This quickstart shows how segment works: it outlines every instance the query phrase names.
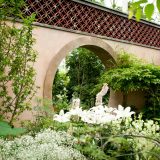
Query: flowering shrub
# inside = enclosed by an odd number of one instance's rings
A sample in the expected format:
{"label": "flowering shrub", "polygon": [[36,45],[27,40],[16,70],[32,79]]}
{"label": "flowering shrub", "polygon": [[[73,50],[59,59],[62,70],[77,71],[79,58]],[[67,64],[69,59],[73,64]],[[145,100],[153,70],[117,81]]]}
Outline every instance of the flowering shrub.
{"label": "flowering shrub", "polygon": [[90,124],[80,121],[72,121],[64,123],[56,122],[55,120],[54,129],[60,130],[64,130],[71,134],[75,137],[79,144],[75,144],[75,147],[83,153],[87,157],[90,159],[102,160],[112,158],[118,158],[122,157],[122,159],[127,160],[137,160],[142,158],[149,160],[158,160],[160,153],[160,137],[159,133],[160,126],[155,122],[151,120],[143,121],[140,117],[134,120],[130,117],[122,118],[112,121],[106,123],[102,125],[96,124]]}
{"label": "flowering shrub", "polygon": [[[69,148],[76,153],[82,153],[87,159],[94,160],[111,160],[116,159],[121,160],[137,160],[141,159],[150,160],[156,160],[160,159],[159,154],[160,156],[160,127],[158,123],[151,120],[144,121],[140,115],[138,118],[131,118],[132,112],[130,111],[130,107],[124,108],[119,105],[118,109],[110,108],[103,106],[94,107],[89,110],[82,110],[76,102],[77,105],[73,106],[73,109],[66,113],[62,110],[60,114],[54,115],[54,121],[46,117],[42,117],[34,124],[30,124],[32,133],[35,137],[42,132],[37,134],[37,131],[41,128],[51,128],[50,132],[59,133],[67,133],[71,136],[71,141],[65,140],[63,144],[58,145],[58,148],[63,148],[63,152],[61,149],[55,149],[57,146],[56,144],[62,140],[64,134],[59,138],[50,136],[46,136],[50,138],[45,144],[47,144],[44,153],[42,151],[35,151],[35,156],[33,154],[34,149],[31,149],[31,160],[35,157],[40,160],[41,158],[37,158],[38,152],[44,155],[47,153],[47,155],[59,155],[57,159],[64,159],[65,152],[69,153],[68,152],[67,148]],[[0,145],[3,151],[3,157],[8,151],[8,155],[12,155],[11,149],[7,149],[4,144],[0,142]],[[45,138],[45,134],[39,145],[36,140],[32,141],[37,146],[35,150],[41,150],[39,149],[43,144],[42,142],[46,142]],[[25,153],[29,153],[29,147],[34,145],[30,143],[27,147],[19,147],[19,151],[22,148]],[[52,141],[54,141],[54,150],[50,146]],[[18,152],[15,148],[16,154],[14,150],[14,157]],[[18,146],[15,142],[13,146]],[[104,121],[104,117],[105,117],[108,118]],[[111,117],[113,119],[110,119],[107,117]],[[5,146],[5,150],[3,149]]]}
{"label": "flowering shrub", "polygon": [[84,154],[87,158],[92,159],[100,160],[113,158],[126,160],[130,159],[131,160],[145,159],[150,160],[158,160],[160,153],[160,137],[159,135],[160,127],[157,122],[150,120],[145,121],[141,119],[141,115],[133,120],[130,116],[135,113],[130,111],[130,107],[124,108],[119,105],[118,109],[101,106],[94,107],[89,110],[83,110],[79,107],[70,110],[69,112],[65,113],[62,110],[59,115],[56,114],[53,119],[54,119],[54,124],[53,128],[57,130],[64,130],[73,135],[78,142],[74,146]]}
{"label": "flowering shrub", "polygon": [[46,129],[46,130],[40,132],[34,137],[27,135],[17,138],[12,141],[7,141],[0,139],[0,159],[11,160],[19,159],[22,160],[40,160],[44,159],[49,160],[84,160],[86,159],[80,152],[73,148],[74,140],[73,142],[73,137],[69,135],[65,132],[57,132],[50,129]]}
{"label": "flowering shrub", "polygon": [[120,105],[119,104],[118,109],[116,108],[109,107],[100,105],[98,106],[90,108],[92,109],[86,110],[81,110],[83,109],[79,107],[75,107],[75,108],[70,110],[70,111],[66,113],[65,114],[63,110],[60,111],[59,116],[58,114],[54,115],[54,117],[53,119],[59,122],[69,122],[72,117],[72,116],[76,116],[80,117],[83,122],[85,122],[93,124],[104,124],[111,121],[116,120],[120,118],[129,117],[133,114],[134,114],[134,112],[130,112],[131,108],[129,107],[125,108],[125,109]]}

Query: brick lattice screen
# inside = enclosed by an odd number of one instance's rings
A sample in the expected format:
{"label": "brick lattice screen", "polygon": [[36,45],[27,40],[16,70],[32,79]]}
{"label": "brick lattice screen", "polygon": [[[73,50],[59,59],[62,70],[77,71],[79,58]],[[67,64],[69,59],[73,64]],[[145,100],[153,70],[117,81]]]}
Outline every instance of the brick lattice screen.
{"label": "brick lattice screen", "polygon": [[74,30],[102,36],[104,36],[116,39],[123,40],[149,46],[160,48],[160,28],[152,26],[148,24],[142,23],[138,23],[133,20],[129,20],[122,16],[90,6],[86,5],[70,0],[27,0],[28,7],[24,9],[25,14],[29,15],[34,12],[36,13],[37,17],[37,22],[63,28],[70,30]]}

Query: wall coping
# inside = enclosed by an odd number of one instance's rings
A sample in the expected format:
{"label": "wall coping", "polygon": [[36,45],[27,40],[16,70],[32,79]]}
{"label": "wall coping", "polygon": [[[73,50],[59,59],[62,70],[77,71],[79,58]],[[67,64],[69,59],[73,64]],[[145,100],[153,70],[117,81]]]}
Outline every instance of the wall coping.
{"label": "wall coping", "polygon": [[133,42],[125,41],[127,40],[122,40],[118,39],[105,36],[98,35],[89,33],[88,32],[84,32],[76,30],[68,29],[62,27],[58,27],[42,23],[36,22],[34,22],[33,25],[46,28],[58,30],[62,31],[69,32],[77,34],[89,36],[99,38],[106,40],[117,41],[115,42],[120,42],[124,43],[138,46],[152,49],[159,50],[160,50],[160,48],[146,45],[141,44]]}
{"label": "wall coping", "polygon": [[[146,45],[141,44],[133,42],[125,41],[127,40],[122,40],[118,39],[105,36],[98,35],[89,33],[88,32],[84,32],[76,30],[68,29],[61,27],[57,27],[52,25],[44,24],[46,23],[33,22],[33,25],[36,26],[46,28],[58,30],[62,31],[69,32],[77,34],[89,36],[99,38],[106,40],[112,40],[110,41],[120,42],[124,43],[138,46],[152,49],[159,50],[160,50],[160,48]],[[23,23],[24,22],[20,19],[16,19],[15,21],[19,23]],[[8,17],[8,18],[6,19],[10,21],[14,19],[12,17]]]}

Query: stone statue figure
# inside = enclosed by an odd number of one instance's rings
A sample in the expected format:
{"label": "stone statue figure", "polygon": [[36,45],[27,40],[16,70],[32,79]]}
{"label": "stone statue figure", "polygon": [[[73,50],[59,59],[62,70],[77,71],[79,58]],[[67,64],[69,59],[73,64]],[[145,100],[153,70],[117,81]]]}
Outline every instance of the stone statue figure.
{"label": "stone statue figure", "polygon": [[80,106],[80,99],[78,98],[74,99],[72,101],[72,109],[79,108]]}
{"label": "stone statue figure", "polygon": [[96,99],[95,106],[103,105],[102,99],[105,94],[106,96],[106,92],[107,93],[109,88],[107,83],[104,83],[102,88],[100,92],[96,95]]}

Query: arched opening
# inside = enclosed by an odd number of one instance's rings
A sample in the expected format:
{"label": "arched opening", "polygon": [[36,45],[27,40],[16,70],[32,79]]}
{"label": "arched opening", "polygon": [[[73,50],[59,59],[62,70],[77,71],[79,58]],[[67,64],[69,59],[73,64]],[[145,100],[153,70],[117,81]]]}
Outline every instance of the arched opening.
{"label": "arched opening", "polygon": [[97,55],[104,65],[106,69],[115,65],[116,55],[113,50],[107,43],[100,39],[96,38],[86,37],[82,37],[84,38],[79,38],[68,43],[69,44],[64,45],[64,47],[60,49],[58,53],[53,57],[49,65],[44,84],[44,98],[51,99],[52,99],[52,88],[54,77],[56,73],[58,67],[61,61],[71,52],[75,49],[81,47],[85,48],[93,52]]}

